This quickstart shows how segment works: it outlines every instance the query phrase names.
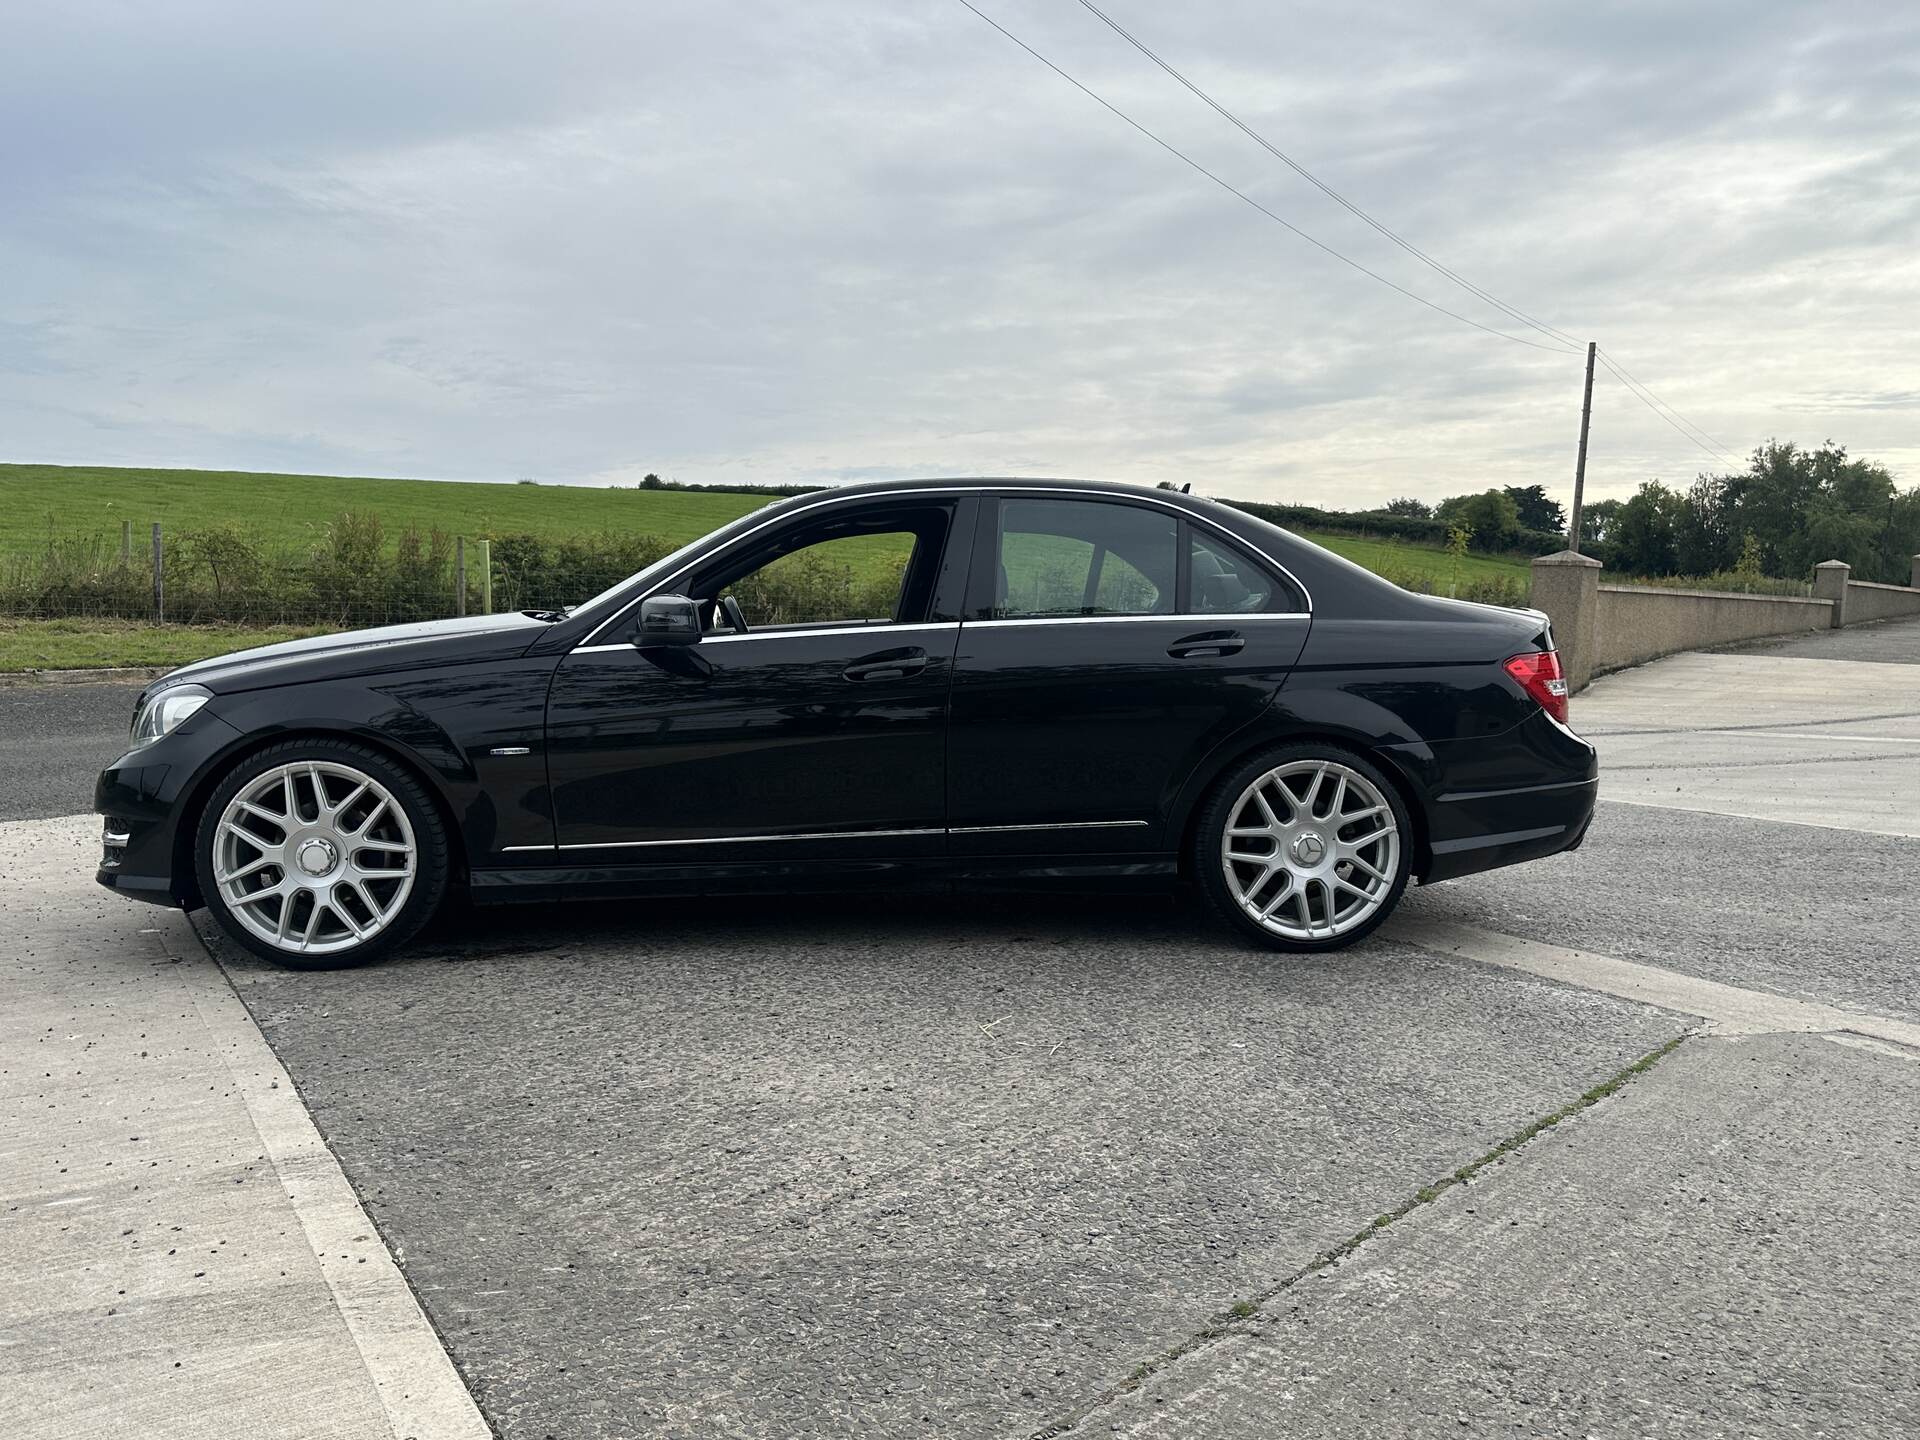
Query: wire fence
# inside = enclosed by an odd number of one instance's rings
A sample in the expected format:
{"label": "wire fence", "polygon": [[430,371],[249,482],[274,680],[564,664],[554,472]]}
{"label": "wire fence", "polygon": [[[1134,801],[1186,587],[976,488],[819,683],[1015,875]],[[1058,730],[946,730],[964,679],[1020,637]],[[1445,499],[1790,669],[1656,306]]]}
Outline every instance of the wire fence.
{"label": "wire fence", "polygon": [[[559,609],[581,602],[653,563],[675,547],[658,536],[609,533],[556,537],[516,534],[469,537],[409,528],[389,539],[376,516],[342,514],[316,542],[274,542],[228,524],[164,534],[157,523],[144,535],[124,524],[119,535],[54,533],[31,550],[0,553],[0,619],[69,620],[344,629],[484,613]],[[899,593],[905,550],[854,566],[809,551],[780,560],[735,585],[732,592],[758,624],[889,614]]]}
{"label": "wire fence", "polygon": [[177,623],[353,627],[520,609],[553,609],[577,603],[662,557],[672,547],[659,537],[606,535],[553,538],[529,535],[455,536],[439,530],[407,530],[389,539],[374,516],[341,516],[316,543],[274,542],[226,524],[163,534],[160,525],[138,535],[129,525],[119,534],[52,534],[32,549],[0,554],[0,616],[18,619],[92,618]]}

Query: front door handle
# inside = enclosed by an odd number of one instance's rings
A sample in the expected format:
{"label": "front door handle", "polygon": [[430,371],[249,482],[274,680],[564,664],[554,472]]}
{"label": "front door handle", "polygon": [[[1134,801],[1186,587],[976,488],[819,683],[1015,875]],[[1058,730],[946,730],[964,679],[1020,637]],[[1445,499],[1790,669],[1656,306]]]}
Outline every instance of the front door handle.
{"label": "front door handle", "polygon": [[1166,653],[1172,658],[1178,659],[1225,656],[1237,653],[1244,648],[1245,640],[1236,632],[1226,630],[1200,633],[1183,637],[1169,646]]}
{"label": "front door handle", "polygon": [[916,647],[905,647],[883,652],[854,661],[842,671],[843,678],[855,682],[897,680],[923,672],[928,664],[926,650]]}

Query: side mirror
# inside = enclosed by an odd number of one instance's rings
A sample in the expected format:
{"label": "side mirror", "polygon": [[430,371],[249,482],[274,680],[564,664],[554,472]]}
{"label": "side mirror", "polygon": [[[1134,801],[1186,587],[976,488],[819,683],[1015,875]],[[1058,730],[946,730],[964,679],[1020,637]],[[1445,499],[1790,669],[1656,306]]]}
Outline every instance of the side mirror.
{"label": "side mirror", "polygon": [[701,627],[698,607],[695,601],[683,595],[658,595],[643,600],[638,624],[632,638],[633,644],[641,648],[692,646],[701,640]]}

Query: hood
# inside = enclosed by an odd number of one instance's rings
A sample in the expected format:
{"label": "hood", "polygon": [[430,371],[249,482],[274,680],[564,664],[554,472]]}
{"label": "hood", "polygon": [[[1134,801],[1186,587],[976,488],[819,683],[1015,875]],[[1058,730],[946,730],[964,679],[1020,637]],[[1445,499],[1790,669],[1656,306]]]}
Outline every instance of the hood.
{"label": "hood", "polygon": [[195,683],[219,693],[349,675],[361,675],[521,651],[551,624],[518,612],[410,623],[303,638],[243,650],[181,666],[155,682],[150,691],[181,683]]}

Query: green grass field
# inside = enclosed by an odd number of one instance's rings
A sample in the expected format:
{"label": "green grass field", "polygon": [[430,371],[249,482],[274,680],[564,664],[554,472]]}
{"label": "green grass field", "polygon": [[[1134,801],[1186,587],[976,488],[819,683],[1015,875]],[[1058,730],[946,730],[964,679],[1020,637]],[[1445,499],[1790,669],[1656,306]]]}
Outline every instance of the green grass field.
{"label": "green grass field", "polygon": [[156,625],[100,618],[37,620],[0,619],[0,673],[48,669],[83,669],[134,666],[175,666],[216,655],[322,632],[310,627],[275,626],[267,627]]}
{"label": "green grass field", "polygon": [[[169,534],[218,525],[235,525],[262,548],[296,548],[315,543],[341,511],[374,512],[390,539],[411,527],[467,535],[535,534],[548,538],[603,533],[650,535],[677,546],[769,502],[771,497],[739,494],[206,471],[0,464],[0,557],[38,550],[52,537],[101,536],[117,547],[122,520],[133,522],[135,553],[143,555],[154,520]],[[0,671],[34,668],[176,663],[282,636],[227,627],[147,627],[110,621],[0,621]],[[1470,554],[1457,561],[1439,549],[1391,541],[1301,531],[1304,536],[1399,583],[1444,594],[1455,580],[1462,587],[1506,584],[1523,596],[1529,573],[1524,559]],[[896,548],[883,536],[840,541],[863,580],[885,565]]]}
{"label": "green grass field", "polygon": [[122,521],[133,521],[136,547],[144,545],[154,520],[167,532],[236,523],[263,545],[310,543],[341,511],[376,512],[390,538],[411,526],[473,536],[518,533],[558,536],[609,531],[652,534],[678,545],[769,502],[767,496],[236,472],[0,464],[0,553],[31,548],[53,533],[118,535]]}

